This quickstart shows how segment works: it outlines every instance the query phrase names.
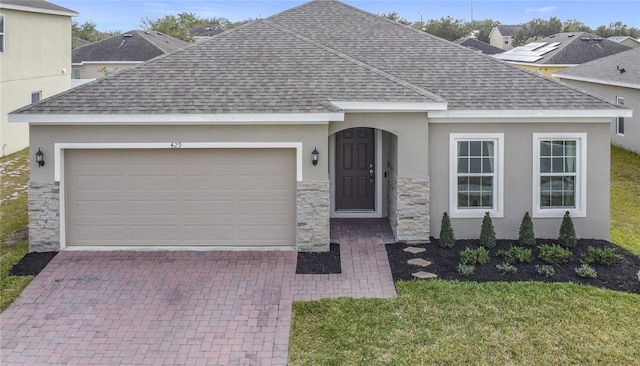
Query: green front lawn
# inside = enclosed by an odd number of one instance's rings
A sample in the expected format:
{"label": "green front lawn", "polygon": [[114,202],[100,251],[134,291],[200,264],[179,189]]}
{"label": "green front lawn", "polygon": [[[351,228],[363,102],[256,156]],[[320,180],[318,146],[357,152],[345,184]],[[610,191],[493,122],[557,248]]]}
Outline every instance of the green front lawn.
{"label": "green front lawn", "polygon": [[640,363],[640,296],[631,294],[572,284],[548,284],[528,282],[514,283],[484,283],[444,281],[397,282],[399,297],[387,300],[346,298],[308,302],[298,302],[294,304],[290,343],[289,364],[294,365],[454,365],[478,364],[555,365],[568,364],[593,365],[613,364],[628,365]]}
{"label": "green front lawn", "polygon": [[635,254],[640,256],[640,155],[612,146],[611,153],[611,160],[612,160],[611,171],[611,241],[617,244]]}

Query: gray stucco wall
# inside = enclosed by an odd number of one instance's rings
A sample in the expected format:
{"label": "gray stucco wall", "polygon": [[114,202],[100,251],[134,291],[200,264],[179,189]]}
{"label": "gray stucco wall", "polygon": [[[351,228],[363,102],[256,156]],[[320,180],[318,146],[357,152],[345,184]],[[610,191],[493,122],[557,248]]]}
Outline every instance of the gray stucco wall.
{"label": "gray stucco wall", "polygon": [[[587,218],[573,218],[578,237],[609,239],[609,189],[610,155],[609,122],[597,123],[568,124],[556,123],[514,123],[510,124],[466,123],[430,124],[429,146],[431,161],[431,231],[433,236],[438,237],[443,212],[449,212],[449,133],[504,133],[504,218],[494,218],[493,221],[498,238],[517,239],[520,222],[525,212],[532,212],[533,168],[533,133],[574,132],[587,132]],[[469,239],[479,237],[482,218],[466,219],[454,218],[452,223],[457,239]],[[562,218],[537,218],[533,220],[536,236],[540,238],[557,238]]]}
{"label": "gray stucco wall", "polygon": [[620,96],[624,98],[624,105],[629,108],[633,109],[633,117],[625,117],[625,127],[624,136],[617,134],[616,118],[613,119],[610,127],[610,131],[612,144],[635,152],[640,154],[640,90],[636,89],[593,83],[564,79],[561,81],[588,91],[616,103],[616,97]]}

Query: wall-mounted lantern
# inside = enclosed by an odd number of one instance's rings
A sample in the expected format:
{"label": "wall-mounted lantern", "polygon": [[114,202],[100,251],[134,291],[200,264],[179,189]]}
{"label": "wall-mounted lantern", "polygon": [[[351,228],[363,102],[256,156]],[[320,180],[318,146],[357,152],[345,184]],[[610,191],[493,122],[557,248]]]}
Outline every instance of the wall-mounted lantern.
{"label": "wall-mounted lantern", "polygon": [[318,152],[316,147],[314,147],[314,150],[312,152],[312,163],[315,167],[318,163],[319,157],[319,152]]}
{"label": "wall-mounted lantern", "polygon": [[35,155],[38,166],[41,167],[45,165],[44,156],[44,155],[40,148],[39,148],[37,153]]}

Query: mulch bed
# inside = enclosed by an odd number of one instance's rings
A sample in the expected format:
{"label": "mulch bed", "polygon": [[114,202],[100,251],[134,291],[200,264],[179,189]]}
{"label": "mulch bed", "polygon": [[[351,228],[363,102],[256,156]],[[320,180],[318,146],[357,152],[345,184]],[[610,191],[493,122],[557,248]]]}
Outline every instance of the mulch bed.
{"label": "mulch bed", "polygon": [[58,252],[32,252],[27,254],[15,265],[10,270],[8,275],[15,276],[34,276],[40,273],[46,266],[55,256]]}
{"label": "mulch bed", "polygon": [[[496,248],[490,249],[490,263],[483,265],[476,265],[474,274],[470,276],[463,276],[457,272],[457,267],[460,262],[460,252],[467,247],[474,249],[479,247],[479,240],[457,240],[454,248],[441,248],[438,244],[438,239],[431,238],[431,243],[411,246],[425,248],[427,251],[415,255],[404,251],[409,245],[403,243],[387,244],[386,249],[394,281],[415,279],[411,274],[420,271],[420,267],[409,265],[407,261],[413,258],[421,258],[433,262],[430,266],[422,270],[434,273],[441,279],[452,280],[484,282],[493,281],[532,281],[555,282],[572,282],[632,293],[640,294],[640,281],[637,276],[640,269],[640,258],[618,246],[605,240],[587,239],[580,239],[577,246],[572,249],[573,256],[570,262],[559,265],[553,265],[555,269],[555,275],[547,278],[537,273],[536,265],[549,264],[537,258],[540,250],[536,247],[532,249],[532,262],[515,264],[517,272],[513,274],[502,274],[496,269],[496,265],[503,263],[502,258],[497,256],[498,250],[505,250],[518,245],[517,241],[511,240],[498,240]],[[611,266],[595,264],[590,265],[597,271],[597,279],[586,279],[578,277],[574,269],[581,266],[580,258],[589,246],[601,248],[614,248],[615,252],[622,257]],[[557,243],[557,240],[536,240],[536,245]]]}
{"label": "mulch bed", "polygon": [[336,274],[341,273],[340,251],[339,244],[331,243],[329,252],[315,252],[305,253],[299,252],[297,258],[296,274]]}

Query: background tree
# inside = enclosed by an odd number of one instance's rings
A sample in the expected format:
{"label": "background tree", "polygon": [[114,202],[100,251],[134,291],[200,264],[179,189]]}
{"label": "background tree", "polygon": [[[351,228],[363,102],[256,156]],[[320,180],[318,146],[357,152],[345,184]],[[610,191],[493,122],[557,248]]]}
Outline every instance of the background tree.
{"label": "background tree", "polygon": [[112,32],[101,32],[97,30],[96,23],[91,21],[87,21],[81,25],[77,21],[73,20],[72,23],[72,42],[73,48],[77,48],[77,38],[82,39],[90,42],[94,42],[102,40],[111,37],[120,33],[121,32],[116,31]]}
{"label": "background tree", "polygon": [[431,19],[426,22],[424,31],[435,36],[446,39],[450,41],[454,41],[460,38],[467,36],[470,32],[464,20],[460,19],[455,19],[451,17],[443,17],[438,20]]}
{"label": "background tree", "polygon": [[512,39],[513,46],[520,46],[538,39],[544,38],[554,34],[560,33],[563,29],[563,25],[559,18],[555,17],[550,17],[548,21],[540,18],[535,18],[523,25],[523,29],[515,33]]}
{"label": "background tree", "polygon": [[574,19],[570,19],[570,20],[565,21],[562,26],[562,32],[587,32],[592,33],[593,31],[590,27],[586,25],[582,22]]}
{"label": "background tree", "polygon": [[477,39],[483,42],[489,43],[490,41],[489,37],[490,33],[493,28],[498,26],[501,24],[499,21],[495,21],[491,19],[486,19],[484,20],[476,20],[469,22],[465,24],[466,30],[470,33],[475,31],[479,31],[476,35]]}
{"label": "background tree", "polygon": [[146,30],[150,30],[160,32],[173,37],[189,42],[193,41],[193,37],[188,33],[190,29],[196,26],[211,24],[218,25],[225,29],[230,29],[255,20],[251,18],[237,22],[233,22],[225,18],[220,17],[206,18],[202,18],[193,13],[187,12],[183,12],[176,15],[168,15],[154,20],[147,18],[141,19],[141,27]]}
{"label": "background tree", "polygon": [[413,25],[410,21],[403,17],[401,17],[397,11],[391,11],[387,13],[381,13],[377,15],[397,22],[406,25]]}
{"label": "background tree", "polygon": [[618,21],[618,22],[611,23],[607,26],[602,25],[595,29],[594,33],[599,36],[606,38],[613,36],[629,36],[633,38],[640,38],[640,29],[633,27],[629,27],[629,26]]}

